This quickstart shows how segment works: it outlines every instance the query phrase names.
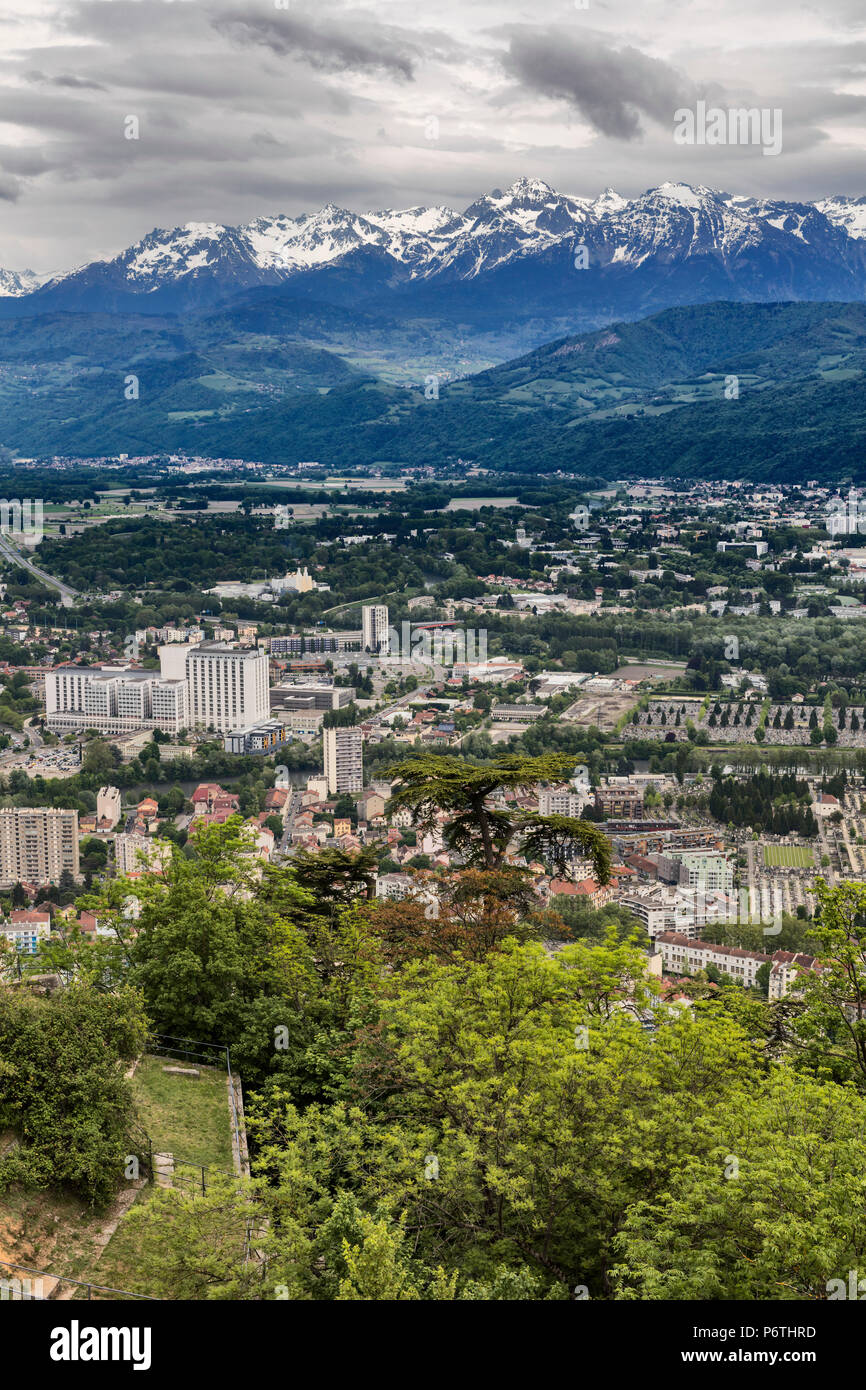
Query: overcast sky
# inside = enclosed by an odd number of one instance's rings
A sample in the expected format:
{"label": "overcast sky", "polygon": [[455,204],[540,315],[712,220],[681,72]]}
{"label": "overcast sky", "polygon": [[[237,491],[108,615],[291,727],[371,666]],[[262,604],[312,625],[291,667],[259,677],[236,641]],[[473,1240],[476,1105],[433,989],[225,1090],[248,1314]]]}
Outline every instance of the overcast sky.
{"label": "overcast sky", "polygon": [[[3,0],[0,33],[0,267],[51,272],[115,253],[152,229],[194,220],[238,223],[266,213],[312,211],[328,201],[359,210],[439,202],[461,209],[481,194],[524,175],[541,177],[563,192],[593,196],[609,184],[628,197],[669,178],[735,191],[809,200],[831,193],[866,195],[866,0],[800,4],[771,0],[589,0],[585,8],[573,0],[436,0],[435,5],[379,0],[362,5],[314,0]],[[759,146],[682,146],[673,142],[673,112],[702,98],[724,107],[746,104],[783,110],[784,145],[780,157],[763,157]],[[140,140],[123,137],[128,115],[140,121]]]}

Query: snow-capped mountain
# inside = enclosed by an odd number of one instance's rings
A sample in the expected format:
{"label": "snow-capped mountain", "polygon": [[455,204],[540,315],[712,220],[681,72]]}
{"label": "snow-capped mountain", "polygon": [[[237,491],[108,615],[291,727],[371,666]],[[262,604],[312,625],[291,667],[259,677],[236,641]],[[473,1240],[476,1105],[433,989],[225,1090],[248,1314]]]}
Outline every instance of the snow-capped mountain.
{"label": "snow-capped mountain", "polygon": [[836,195],[817,202],[814,207],[836,225],[843,227],[851,237],[866,238],[866,197],[852,198]]}
{"label": "snow-capped mountain", "polygon": [[[589,317],[630,313],[629,293],[641,311],[708,299],[859,299],[866,296],[866,198],[833,197],[814,204],[750,198],[681,183],[665,183],[629,200],[609,188],[594,199],[559,194],[542,180],[521,178],[504,191],[494,189],[460,212],[439,206],[357,213],[330,204],[314,214],[262,217],[240,226],[193,222],[170,230],[156,229],[112,260],[96,262],[28,291],[25,278],[0,272],[0,282],[21,285],[1,292],[17,299],[2,312],[31,313],[62,309],[157,312],[204,307],[273,285],[316,301],[379,307],[391,296],[444,306],[459,298],[461,308],[484,300],[488,309],[503,285],[518,316],[547,311],[548,305],[579,300]],[[586,248],[582,280],[575,279],[575,248]]]}
{"label": "snow-capped mountain", "polygon": [[30,270],[15,272],[0,268],[0,297],[18,297],[30,294],[38,288],[41,282],[40,277]]}

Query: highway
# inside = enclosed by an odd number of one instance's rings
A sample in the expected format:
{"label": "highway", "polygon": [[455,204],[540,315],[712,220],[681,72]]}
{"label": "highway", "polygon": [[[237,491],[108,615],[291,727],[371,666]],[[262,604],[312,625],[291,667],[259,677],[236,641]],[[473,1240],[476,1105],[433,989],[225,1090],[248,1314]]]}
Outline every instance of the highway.
{"label": "highway", "polygon": [[38,566],[16,547],[12,545],[7,536],[0,533],[0,554],[15,564],[27,569],[45,584],[59,591],[61,598],[62,607],[72,607],[78,595],[78,591],[52,576]]}

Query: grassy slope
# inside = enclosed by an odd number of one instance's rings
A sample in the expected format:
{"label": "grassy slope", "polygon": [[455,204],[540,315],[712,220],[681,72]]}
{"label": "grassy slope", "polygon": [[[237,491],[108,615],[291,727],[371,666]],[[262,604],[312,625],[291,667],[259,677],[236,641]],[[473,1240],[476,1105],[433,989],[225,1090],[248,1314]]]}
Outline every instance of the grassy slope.
{"label": "grassy slope", "polygon": [[[136,1272],[136,1245],[134,1232],[122,1219],[97,1262],[100,1240],[111,1214],[95,1212],[73,1195],[51,1191],[27,1192],[16,1190],[0,1195],[0,1259],[80,1280],[91,1280],[101,1285],[146,1294]],[[199,1081],[164,1074],[162,1066],[175,1064],[170,1059],[147,1056],[138,1065],[133,1081],[139,1120],[153,1141],[154,1150],[172,1151],[190,1163],[232,1169],[231,1129],[225,1073],[202,1067]],[[186,1185],[200,1180],[197,1169],[185,1166],[178,1170]],[[136,1200],[149,1201],[154,1189],[144,1186]]]}

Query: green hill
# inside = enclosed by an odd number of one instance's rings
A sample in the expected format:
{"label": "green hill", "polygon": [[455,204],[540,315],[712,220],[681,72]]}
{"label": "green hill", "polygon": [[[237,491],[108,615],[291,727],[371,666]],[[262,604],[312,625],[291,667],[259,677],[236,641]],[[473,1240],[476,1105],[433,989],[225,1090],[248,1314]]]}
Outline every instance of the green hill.
{"label": "green hill", "polygon": [[[25,454],[187,451],[284,463],[315,457],[335,468],[386,461],[433,464],[457,457],[490,468],[521,472],[574,471],[598,476],[665,475],[774,479],[864,477],[866,338],[866,306],[859,304],[715,304],[678,309],[551,343],[509,363],[448,384],[427,341],[414,346],[429,353],[428,389],[395,384],[362,370],[339,351],[290,338],[316,331],[316,313],[266,304],[227,311],[180,327],[174,320],[129,320],[123,328],[104,316],[57,316],[5,325],[0,359],[0,400],[5,420],[2,442]],[[357,360],[363,350],[365,325],[349,316],[341,328]],[[123,386],[128,372],[139,378],[139,399],[126,400]],[[388,328],[369,322],[371,344]]]}

